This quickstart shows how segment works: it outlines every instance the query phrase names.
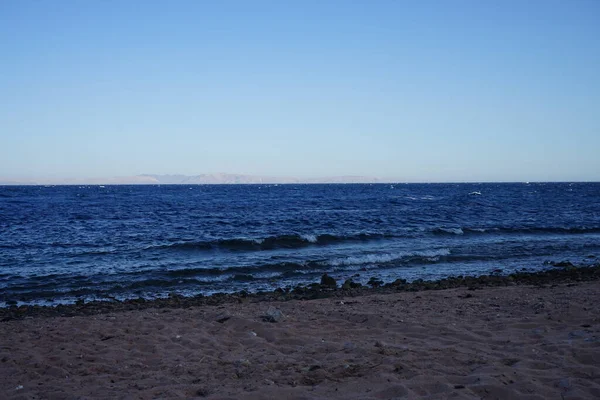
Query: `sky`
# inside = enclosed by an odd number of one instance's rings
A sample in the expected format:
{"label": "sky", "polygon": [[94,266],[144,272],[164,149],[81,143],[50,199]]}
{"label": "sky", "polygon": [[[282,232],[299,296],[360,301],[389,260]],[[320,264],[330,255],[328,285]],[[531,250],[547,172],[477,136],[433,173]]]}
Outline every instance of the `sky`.
{"label": "sky", "polygon": [[56,178],[91,178],[145,174],[178,174],[227,173],[305,177],[361,175],[408,182],[490,181],[600,181],[600,0],[483,1],[450,0],[238,1],[57,1],[1,0],[0,5],[0,177],[11,179]]}

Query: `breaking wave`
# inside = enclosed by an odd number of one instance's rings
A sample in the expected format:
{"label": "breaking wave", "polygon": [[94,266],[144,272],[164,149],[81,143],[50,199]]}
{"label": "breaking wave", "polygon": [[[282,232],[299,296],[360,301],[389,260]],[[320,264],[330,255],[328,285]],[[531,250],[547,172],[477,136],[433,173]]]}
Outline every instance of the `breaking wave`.
{"label": "breaking wave", "polygon": [[207,250],[222,249],[235,251],[236,250],[265,250],[285,248],[299,248],[316,245],[326,245],[345,242],[351,242],[375,240],[380,240],[393,237],[392,235],[382,234],[363,233],[358,235],[341,236],[330,234],[295,234],[272,236],[264,238],[243,238],[223,239],[211,241],[195,241],[183,242],[185,241],[147,247],[146,250],[162,249],[179,250]]}
{"label": "breaking wave", "polygon": [[353,256],[335,259],[327,262],[330,266],[354,265],[377,264],[384,264],[394,262],[410,262],[414,263],[433,262],[437,261],[440,257],[450,255],[450,250],[446,248],[441,249],[399,253],[383,254],[370,254],[358,256]]}
{"label": "breaking wave", "polygon": [[433,229],[431,233],[439,235],[454,235],[477,234],[495,233],[498,234],[581,234],[600,233],[600,227],[493,227],[489,228],[469,227],[439,227]]}
{"label": "breaking wave", "polygon": [[435,228],[433,231],[434,234],[446,234],[463,235],[464,233],[463,229],[461,228],[451,228],[442,227],[438,228]]}

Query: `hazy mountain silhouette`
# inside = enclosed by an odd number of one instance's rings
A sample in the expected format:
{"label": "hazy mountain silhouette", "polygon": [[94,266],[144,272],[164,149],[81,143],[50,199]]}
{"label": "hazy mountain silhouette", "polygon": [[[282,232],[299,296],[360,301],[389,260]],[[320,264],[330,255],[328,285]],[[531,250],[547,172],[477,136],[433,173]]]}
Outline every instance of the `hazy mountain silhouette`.
{"label": "hazy mountain silhouette", "polygon": [[203,174],[190,176],[184,175],[139,175],[142,177],[154,179],[157,184],[261,184],[310,183],[372,183],[381,182],[378,178],[358,176],[343,176],[306,179],[291,177],[260,176],[237,174],[218,173],[216,174]]}
{"label": "hazy mountain silhouette", "polygon": [[280,184],[303,183],[378,183],[383,181],[377,178],[361,176],[338,176],[318,178],[306,178],[263,176],[237,174],[218,173],[214,174],[184,175],[168,175],[146,174],[132,176],[101,178],[75,178],[71,179],[67,178],[63,179],[52,178],[38,179],[5,179],[0,177],[0,185],[85,185],[90,184],[94,185],[113,184]]}

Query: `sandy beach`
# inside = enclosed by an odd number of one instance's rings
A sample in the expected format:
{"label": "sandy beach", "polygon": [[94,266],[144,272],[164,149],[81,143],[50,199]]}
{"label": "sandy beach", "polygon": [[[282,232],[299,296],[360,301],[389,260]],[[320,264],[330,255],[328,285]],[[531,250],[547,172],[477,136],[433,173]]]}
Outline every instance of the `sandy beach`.
{"label": "sandy beach", "polygon": [[31,317],[0,322],[0,397],[10,399],[140,399],[167,398],[252,399],[321,399],[471,398],[496,399],[579,399],[600,397],[600,281],[538,286],[521,285],[470,290],[466,288],[339,297],[313,300],[270,301],[243,301],[184,308],[158,308],[68,317]]}

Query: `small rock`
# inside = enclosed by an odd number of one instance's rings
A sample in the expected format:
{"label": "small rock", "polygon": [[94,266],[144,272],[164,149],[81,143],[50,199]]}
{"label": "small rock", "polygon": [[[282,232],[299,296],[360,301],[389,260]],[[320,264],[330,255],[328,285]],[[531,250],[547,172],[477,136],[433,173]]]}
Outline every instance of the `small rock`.
{"label": "small rock", "polygon": [[264,382],[265,384],[269,385],[273,385],[276,383],[273,380],[269,379],[265,379]]}
{"label": "small rock", "polygon": [[575,268],[575,265],[569,261],[563,261],[559,262],[556,262],[552,263],[552,266],[562,268],[566,268],[568,269]]}
{"label": "small rock", "polygon": [[380,279],[376,277],[371,277],[368,282],[367,284],[372,286],[373,287],[378,287],[382,285],[383,283],[384,282]]}
{"label": "small rock", "polygon": [[350,278],[348,280],[347,278],[342,286],[342,289],[347,290],[348,290],[355,288],[359,288],[363,285],[361,283],[355,282]]}
{"label": "small rock", "polygon": [[263,321],[268,322],[275,323],[280,321],[283,317],[283,315],[281,311],[273,307],[269,307],[269,308],[266,313],[262,317]]}
{"label": "small rock", "polygon": [[398,278],[398,279],[391,283],[391,286],[398,286],[407,284],[407,280],[405,279]]}
{"label": "small rock", "polygon": [[337,287],[337,284],[334,278],[329,276],[327,273],[324,273],[321,278],[321,285],[334,288]]}
{"label": "small rock", "polygon": [[25,387],[23,385],[18,385],[15,390],[21,390]]}
{"label": "small rock", "polygon": [[521,360],[514,358],[506,358],[502,360],[502,363],[507,366],[512,366],[519,362]]}
{"label": "small rock", "polygon": [[457,384],[459,385],[454,385],[454,388],[457,389],[463,389],[466,387],[463,385]]}
{"label": "small rock", "polygon": [[236,365],[244,367],[248,367],[252,364],[251,363],[248,359],[239,359],[236,363]]}
{"label": "small rock", "polygon": [[230,319],[231,317],[230,313],[224,312],[216,316],[215,321],[219,323],[223,323]]}

